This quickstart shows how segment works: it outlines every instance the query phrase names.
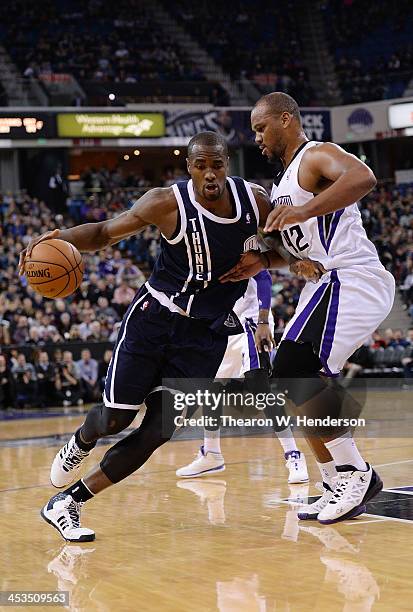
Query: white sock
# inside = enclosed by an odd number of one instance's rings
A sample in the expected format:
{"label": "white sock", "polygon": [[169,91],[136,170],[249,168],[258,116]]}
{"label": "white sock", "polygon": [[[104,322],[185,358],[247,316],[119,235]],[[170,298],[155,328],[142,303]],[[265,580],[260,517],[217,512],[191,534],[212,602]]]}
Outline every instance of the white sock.
{"label": "white sock", "polygon": [[298,450],[296,442],[292,432],[291,427],[287,427],[287,428],[279,432],[275,432],[278,439],[283,449],[285,454],[293,451],[298,452]]}
{"label": "white sock", "polygon": [[220,438],[220,429],[212,431],[204,429],[204,450],[205,454],[208,452],[221,453]]}
{"label": "white sock", "polygon": [[323,481],[331,487],[333,479],[337,476],[337,472],[336,467],[334,461],[324,462],[326,463],[321,463],[317,461],[317,465],[320,471]]}
{"label": "white sock", "polygon": [[325,446],[329,451],[333,459],[336,466],[345,465],[349,465],[353,466],[357,469],[363,471],[367,470],[367,465],[361,456],[354,440],[349,433],[326,443]]}

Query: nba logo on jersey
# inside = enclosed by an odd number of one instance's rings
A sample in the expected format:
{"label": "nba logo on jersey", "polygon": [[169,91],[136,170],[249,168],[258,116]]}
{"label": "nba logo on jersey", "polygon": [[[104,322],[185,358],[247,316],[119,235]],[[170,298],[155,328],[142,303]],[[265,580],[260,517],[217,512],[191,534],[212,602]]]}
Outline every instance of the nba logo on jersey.
{"label": "nba logo on jersey", "polygon": [[248,238],[244,243],[244,252],[246,252],[252,250],[257,250],[259,249],[257,237],[258,236],[254,235]]}
{"label": "nba logo on jersey", "polygon": [[246,222],[248,225],[251,221],[251,218],[250,213],[247,213],[246,216]]}

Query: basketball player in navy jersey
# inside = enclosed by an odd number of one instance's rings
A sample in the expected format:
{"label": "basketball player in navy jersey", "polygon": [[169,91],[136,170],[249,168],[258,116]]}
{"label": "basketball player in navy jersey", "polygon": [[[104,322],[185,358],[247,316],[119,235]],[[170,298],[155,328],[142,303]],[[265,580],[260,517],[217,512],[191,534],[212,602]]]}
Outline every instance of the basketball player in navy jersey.
{"label": "basketball player in navy jersey", "polygon": [[[162,387],[162,379],[193,378],[214,378],[226,350],[228,336],[243,331],[238,319],[232,310],[235,303],[245,292],[248,281],[223,284],[218,279],[235,265],[241,253],[256,247],[257,227],[265,224],[271,205],[266,191],[237,177],[228,177],[228,151],[224,137],[212,132],[204,132],[193,137],[188,146],[188,171],[192,180],[179,182],[171,187],[151,189],[127,211],[113,219],[46,233],[31,242],[21,255],[20,274],[24,268],[24,259],[38,242],[51,237],[66,240],[83,252],[94,252],[135,234],[152,223],[161,230],[161,251],[149,280],[137,293],[124,317],[107,374],[102,404],[91,409],[84,423],[54,458],[50,476],[53,486],[66,489],[52,497],[42,510],[42,517],[60,532],[66,540],[80,542],[94,540],[94,531],[80,526],[80,507],[99,492],[124,479],[144,464],[155,450],[170,438],[174,430],[173,395]],[[144,401],[147,407],[141,426],[108,450],[101,462],[85,478],[66,488],[73,479],[82,463],[101,437],[119,433],[131,424]],[[306,261],[297,264],[300,272],[316,279],[320,274],[319,265]],[[273,255],[272,264],[285,266],[285,259]],[[284,253],[287,260],[297,260]]]}
{"label": "basketball player in navy jersey", "polygon": [[[340,415],[343,393],[326,384],[326,376],[337,376],[348,358],[377,328],[391,310],[395,291],[394,278],[384,268],[371,241],[367,238],[356,202],[375,186],[376,180],[371,170],[357,158],[334,144],[308,141],[303,129],[298,106],[294,99],[284,93],[276,92],[262,97],[253,108],[251,122],[257,144],[269,161],[280,159],[284,168],[275,179],[271,197],[274,208],[267,220],[265,232],[280,232],[284,247],[298,258],[305,257],[320,261],[326,272],[317,283],[307,283],[302,292],[295,314],[286,327],[278,349],[274,365],[274,375],[284,381],[300,414],[317,416]],[[366,511],[366,503],[380,491],[383,485],[378,475],[362,457],[350,433],[343,428],[309,439],[323,477],[323,496],[314,503],[301,508],[300,519],[317,519],[322,523],[332,523],[354,517]],[[237,282],[277,263],[277,253],[270,250],[263,254],[250,253],[243,255],[239,264],[221,280]]]}

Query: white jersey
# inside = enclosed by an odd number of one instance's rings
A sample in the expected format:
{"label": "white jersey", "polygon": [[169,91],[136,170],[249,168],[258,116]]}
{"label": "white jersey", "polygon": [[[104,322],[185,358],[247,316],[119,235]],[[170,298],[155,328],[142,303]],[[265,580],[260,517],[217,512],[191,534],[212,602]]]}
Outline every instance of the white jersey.
{"label": "white jersey", "polygon": [[[285,248],[293,255],[298,258],[307,258],[321,262],[326,270],[339,269],[355,265],[375,265],[382,267],[373,243],[369,240],[363,226],[360,212],[356,203],[332,213],[318,217],[314,217],[302,223],[285,226],[281,233]],[[310,141],[300,147],[279,180],[274,182],[271,194],[271,200],[274,206],[280,204],[294,206],[303,206],[314,198],[314,194],[305,190],[300,186],[298,178],[299,169],[302,158],[306,151],[322,143]]]}
{"label": "white jersey", "polygon": [[[347,207],[325,216],[310,219],[304,223],[288,225],[281,233],[284,245],[295,257],[308,258],[321,262],[327,271],[317,283],[307,282],[302,292],[294,315],[287,325],[281,340],[312,344],[313,352],[319,356],[321,369],[328,375],[337,375],[353,352],[374,332],[390,311],[394,300],[395,285],[393,277],[382,265],[372,242],[368,239],[362,224],[360,213],[355,203]],[[300,163],[305,151],[319,143],[309,142],[302,145],[272,191],[273,204],[284,204],[294,206],[303,206],[315,196],[299,186],[298,175]]]}

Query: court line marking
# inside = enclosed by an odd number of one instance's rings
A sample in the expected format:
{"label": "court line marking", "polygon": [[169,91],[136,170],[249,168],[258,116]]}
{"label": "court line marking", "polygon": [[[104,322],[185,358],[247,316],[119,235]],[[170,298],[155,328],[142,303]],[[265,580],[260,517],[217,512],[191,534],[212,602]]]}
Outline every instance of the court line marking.
{"label": "court line marking", "polygon": [[409,460],[404,460],[393,462],[382,464],[377,464],[373,465],[373,467],[377,468],[389,466],[393,465],[397,465],[402,464],[409,463],[413,462],[413,459],[407,459]]}
{"label": "court line marking", "polygon": [[[383,516],[383,520],[387,521],[391,521],[400,522],[408,524],[413,525],[413,521],[411,520],[393,517]],[[364,516],[372,517],[377,518],[377,515],[368,513],[364,513]],[[349,524],[353,524],[353,523],[349,523]],[[354,524],[358,524],[356,523],[354,523]]]}
{"label": "court line marking", "polygon": [[413,496],[413,491],[405,491],[399,490],[395,488],[386,488],[388,489],[383,489],[383,491],[395,493],[400,494]]}

